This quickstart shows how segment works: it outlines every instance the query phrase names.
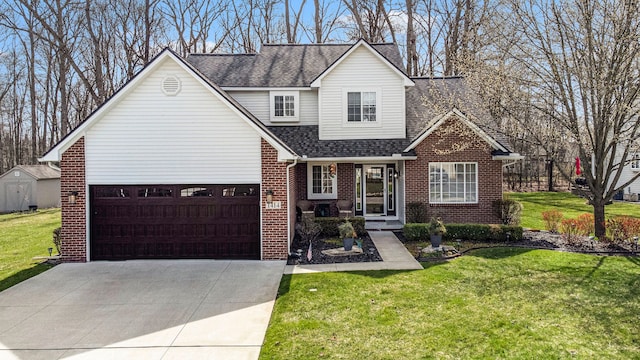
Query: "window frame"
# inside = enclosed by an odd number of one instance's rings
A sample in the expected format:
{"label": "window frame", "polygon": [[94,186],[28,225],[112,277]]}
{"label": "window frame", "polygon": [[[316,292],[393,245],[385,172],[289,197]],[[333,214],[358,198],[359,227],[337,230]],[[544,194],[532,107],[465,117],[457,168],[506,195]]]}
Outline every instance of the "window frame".
{"label": "window frame", "polygon": [[639,153],[635,152],[637,153],[632,153],[630,157],[630,169],[635,172],[640,172],[640,153]]}
{"label": "window frame", "polygon": [[[345,88],[343,91],[343,125],[347,127],[378,127],[382,126],[382,90],[379,88]],[[365,107],[363,99],[363,93],[373,93],[375,101],[375,121],[363,121]],[[349,93],[360,93],[360,120],[354,121],[349,121]]]}
{"label": "window frame", "polygon": [[[269,97],[270,99],[270,116],[271,122],[298,122],[299,120],[300,109],[299,104],[299,91],[270,91]],[[280,96],[284,97],[283,98],[283,105],[284,107],[286,97],[291,96],[293,97],[293,106],[294,116],[281,115],[283,116],[276,116],[276,97]],[[286,112],[286,107],[282,110]]]}
{"label": "window frame", "polygon": [[336,175],[331,178],[332,184],[331,193],[313,193],[313,168],[317,166],[321,166],[321,176],[325,174],[324,169],[326,166],[326,174],[330,173],[329,172],[329,166],[332,164],[329,162],[316,162],[312,163],[307,163],[307,199],[312,200],[322,200],[337,199],[337,178],[338,180],[337,167],[336,170]]}
{"label": "window frame", "polygon": [[[479,196],[478,190],[479,186],[479,168],[477,162],[430,162],[428,165],[428,174],[427,174],[429,194],[429,204],[442,204],[446,205],[453,204],[478,204]],[[431,172],[432,166],[439,166],[440,170],[440,174],[442,174],[444,165],[449,166],[463,165],[464,171],[462,175],[463,179],[462,188],[463,186],[463,201],[446,201],[444,196],[443,185],[444,185],[442,180],[445,176],[440,176],[440,199],[437,201],[433,201],[431,187],[432,183],[431,178]],[[468,195],[467,192],[467,177],[466,166],[472,164],[475,168],[475,199],[471,201],[466,200]]]}

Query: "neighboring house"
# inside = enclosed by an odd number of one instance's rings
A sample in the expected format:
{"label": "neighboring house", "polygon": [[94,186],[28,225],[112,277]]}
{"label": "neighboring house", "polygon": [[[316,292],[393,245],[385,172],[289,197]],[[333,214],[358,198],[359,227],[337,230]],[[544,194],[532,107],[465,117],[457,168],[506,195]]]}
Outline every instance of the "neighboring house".
{"label": "neighboring house", "polygon": [[60,207],[60,170],[46,165],[18,165],[0,176],[0,213],[31,210],[42,208]]}
{"label": "neighboring house", "polygon": [[[640,173],[640,149],[633,151],[628,155],[628,160],[627,164],[623,166],[622,172],[616,186],[622,186],[631,180]],[[621,189],[620,192],[622,196],[618,196],[615,198],[631,201],[638,201],[640,192],[640,179],[636,179],[628,185]],[[616,157],[616,162],[620,162],[622,158],[621,153]]]}
{"label": "neighboring house", "polygon": [[439,215],[447,222],[498,223],[491,209],[491,202],[502,197],[502,162],[520,158],[501,137],[484,126],[488,116],[460,78],[442,79],[411,78],[402,70],[399,50],[392,44],[372,45],[362,40],[350,45],[264,45],[260,53],[235,55],[195,54],[185,59],[166,49],[40,160],[60,163],[62,170],[62,195],[77,192],[76,203],[62,202],[62,254],[65,261],[147,258],[211,258],[286,259],[297,219],[297,201],[307,199],[316,205],[317,215],[338,215],[337,200],[353,200],[353,213],[370,221],[404,222],[408,202],[427,202],[431,215]]}

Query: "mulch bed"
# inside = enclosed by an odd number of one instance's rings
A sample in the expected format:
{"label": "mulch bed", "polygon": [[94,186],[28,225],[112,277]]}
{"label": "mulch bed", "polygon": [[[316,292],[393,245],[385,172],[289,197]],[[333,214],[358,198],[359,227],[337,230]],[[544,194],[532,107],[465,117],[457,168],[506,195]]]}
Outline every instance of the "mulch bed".
{"label": "mulch bed", "polygon": [[[460,255],[441,257],[421,254],[416,258],[420,261],[430,261],[447,259],[461,255],[469,251],[481,248],[496,247],[518,247],[536,249],[544,249],[588,254],[614,256],[616,255],[625,256],[639,256],[638,249],[635,243],[615,243],[607,241],[597,241],[590,237],[581,237],[579,241],[569,243],[564,239],[562,235],[545,231],[524,231],[522,240],[517,242],[477,242],[461,241]],[[393,232],[405,244],[410,244],[403,235],[402,232]],[[417,255],[417,251],[414,250],[412,254]]]}
{"label": "mulch bed", "polygon": [[[322,253],[323,250],[333,249],[342,247],[336,243],[336,238],[321,238],[314,241],[312,245],[312,257],[310,262],[307,258],[309,243],[301,240],[296,234],[291,247],[292,255],[288,256],[287,265],[323,264],[368,262],[381,261],[382,260],[373,242],[368,235],[362,236],[363,244],[363,253],[358,255],[338,256],[329,256]],[[358,246],[354,243],[354,247]]]}

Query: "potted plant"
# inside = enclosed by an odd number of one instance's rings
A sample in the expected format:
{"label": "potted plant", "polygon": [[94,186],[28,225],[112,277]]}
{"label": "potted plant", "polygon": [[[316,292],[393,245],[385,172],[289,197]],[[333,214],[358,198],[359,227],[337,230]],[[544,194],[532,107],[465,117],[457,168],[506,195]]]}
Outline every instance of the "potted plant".
{"label": "potted plant", "polygon": [[351,251],[353,245],[354,239],[357,235],[352,224],[349,220],[347,220],[338,227],[340,236],[342,238],[345,251]]}
{"label": "potted plant", "polygon": [[446,228],[444,224],[440,218],[431,218],[428,228],[428,232],[429,230],[431,244],[433,248],[439,248],[442,242],[442,237],[446,232]]}

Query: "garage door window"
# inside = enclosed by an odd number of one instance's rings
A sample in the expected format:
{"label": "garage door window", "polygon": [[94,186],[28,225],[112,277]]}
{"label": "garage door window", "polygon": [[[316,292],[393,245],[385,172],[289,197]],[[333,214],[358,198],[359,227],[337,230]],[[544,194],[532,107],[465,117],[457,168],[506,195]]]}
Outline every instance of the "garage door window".
{"label": "garage door window", "polygon": [[120,187],[102,187],[95,190],[95,197],[100,198],[130,198],[130,193],[129,189],[124,188]]}
{"label": "garage door window", "polygon": [[170,188],[150,187],[148,188],[142,188],[138,190],[138,197],[141,198],[156,197],[154,198],[161,197],[172,197],[172,189]]}
{"label": "garage door window", "polygon": [[209,197],[213,196],[213,190],[212,188],[202,187],[188,187],[186,188],[182,188],[181,191],[181,197]]}

